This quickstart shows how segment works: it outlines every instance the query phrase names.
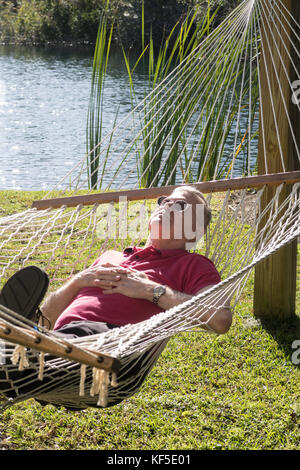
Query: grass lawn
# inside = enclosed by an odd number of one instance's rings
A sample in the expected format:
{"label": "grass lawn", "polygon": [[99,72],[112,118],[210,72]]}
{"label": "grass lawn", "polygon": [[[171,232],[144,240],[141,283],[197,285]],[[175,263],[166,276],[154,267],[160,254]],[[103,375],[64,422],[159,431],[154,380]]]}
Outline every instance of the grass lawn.
{"label": "grass lawn", "polygon": [[[299,365],[293,363],[300,359],[300,354],[292,362],[293,341],[300,340],[300,304],[299,287],[300,269],[298,264],[297,315],[294,319],[278,324],[274,323],[262,324],[254,320],[252,312],[253,275],[248,281],[236,310],[231,330],[225,335],[217,336],[199,332],[179,334],[172,338],[146,382],[134,397],[115,407],[102,410],[90,409],[78,412],[73,412],[50,405],[43,407],[33,400],[17,404],[0,414],[0,449],[19,450],[74,450],[160,450],[200,450],[204,449],[215,450],[292,450],[299,449],[300,434]],[[25,209],[33,198],[39,198],[41,194],[3,191],[0,195],[0,215],[11,214]]]}

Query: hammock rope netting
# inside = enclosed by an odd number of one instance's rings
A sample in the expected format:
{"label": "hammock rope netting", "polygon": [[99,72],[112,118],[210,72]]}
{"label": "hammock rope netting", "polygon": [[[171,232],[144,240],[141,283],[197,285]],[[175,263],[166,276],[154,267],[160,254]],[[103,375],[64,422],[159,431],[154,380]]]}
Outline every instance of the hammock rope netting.
{"label": "hammock rope netting", "polygon": [[[267,149],[268,142],[262,96],[269,93],[282,167],[276,172],[289,175],[281,140],[281,131],[276,114],[271,83],[262,85],[262,61],[276,35],[276,44],[270,71],[278,90],[277,102],[281,100],[298,165],[300,161],[299,146],[284,94],[284,86],[288,86],[293,103],[299,113],[295,84],[286,69],[284,54],[291,50],[290,61],[296,81],[300,79],[297,63],[299,56],[300,28],[282,0],[245,0],[182,61],[163,81],[102,139],[98,145],[39,202],[46,207],[33,208],[0,219],[1,246],[0,257],[2,283],[21,267],[34,264],[46,270],[50,277],[50,291],[55,289],[70,276],[89,266],[105,250],[121,250],[130,245],[143,245],[147,236],[147,216],[155,204],[153,194],[141,188],[145,186],[156,191],[155,195],[163,194],[174,185],[210,181],[210,189],[205,191],[213,216],[208,232],[193,249],[211,259],[220,273],[222,282],[188,301],[139,323],[115,328],[104,333],[61,342],[51,331],[36,325],[4,307],[0,307],[0,377],[1,408],[32,397],[41,402],[81,409],[91,406],[111,406],[133,395],[154,366],[170,338],[178,333],[199,330],[213,333],[208,322],[229,297],[234,311],[249,276],[256,265],[300,237],[299,190],[299,171],[293,179],[273,182],[273,196],[266,205],[263,200],[270,189],[269,184],[250,185],[257,165],[258,138],[265,175],[272,173]],[[107,196],[108,191],[119,191],[124,200],[89,203],[76,203],[76,196],[94,195],[96,189]],[[243,173],[248,181],[243,188],[218,191],[214,185],[221,177],[235,181]],[[67,194],[68,198],[54,204],[48,201]],[[215,81],[208,78],[208,70],[216,77]],[[19,343],[12,338],[16,332]],[[285,68],[279,75],[278,67]],[[186,118],[182,119],[184,109]]]}

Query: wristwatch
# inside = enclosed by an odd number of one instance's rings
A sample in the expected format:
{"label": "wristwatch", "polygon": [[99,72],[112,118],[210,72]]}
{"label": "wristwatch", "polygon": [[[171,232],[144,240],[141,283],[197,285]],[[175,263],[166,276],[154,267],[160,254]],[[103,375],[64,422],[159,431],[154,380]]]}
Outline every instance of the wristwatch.
{"label": "wristwatch", "polygon": [[166,292],[166,288],[163,286],[157,286],[153,288],[153,303],[157,305],[161,296]]}

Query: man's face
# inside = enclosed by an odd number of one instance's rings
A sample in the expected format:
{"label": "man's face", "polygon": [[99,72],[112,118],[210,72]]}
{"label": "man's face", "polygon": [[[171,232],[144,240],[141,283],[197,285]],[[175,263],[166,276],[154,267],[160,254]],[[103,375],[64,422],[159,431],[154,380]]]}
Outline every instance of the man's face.
{"label": "man's face", "polygon": [[157,206],[150,217],[149,224],[150,236],[152,240],[168,240],[177,244],[176,246],[184,245],[187,243],[191,243],[202,236],[204,232],[204,206],[200,199],[194,194],[187,190],[178,188],[174,190],[170,196],[161,196],[158,200]]}

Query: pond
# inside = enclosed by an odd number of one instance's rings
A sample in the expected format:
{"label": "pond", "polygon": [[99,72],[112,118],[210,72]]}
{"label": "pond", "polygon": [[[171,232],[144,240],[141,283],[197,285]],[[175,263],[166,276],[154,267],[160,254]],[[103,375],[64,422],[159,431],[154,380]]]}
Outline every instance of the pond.
{"label": "pond", "polygon": [[[18,46],[0,46],[0,189],[47,190],[54,188],[61,179],[76,165],[84,160],[86,152],[86,136],[88,105],[90,96],[93,54],[93,49],[45,48]],[[116,52],[111,55],[105,89],[105,104],[103,118],[103,136],[113,127],[117,109],[119,121],[126,118],[131,107],[127,72],[120,54]],[[148,76],[136,71],[134,88],[137,101],[144,96],[145,84]],[[228,153],[232,153],[234,144],[234,135],[228,135]],[[132,173],[130,186],[136,180],[136,175]]]}
{"label": "pond", "polygon": [[[93,50],[52,49],[18,46],[0,46],[0,189],[16,189],[29,190],[50,189],[78,162],[84,157],[86,149],[86,126],[93,56]],[[106,96],[110,106],[105,110],[104,123],[104,131],[110,129],[113,123],[115,111],[120,104],[120,116],[128,113],[130,106],[126,70],[121,67],[119,55],[112,55],[108,78],[109,85],[106,89]]]}

